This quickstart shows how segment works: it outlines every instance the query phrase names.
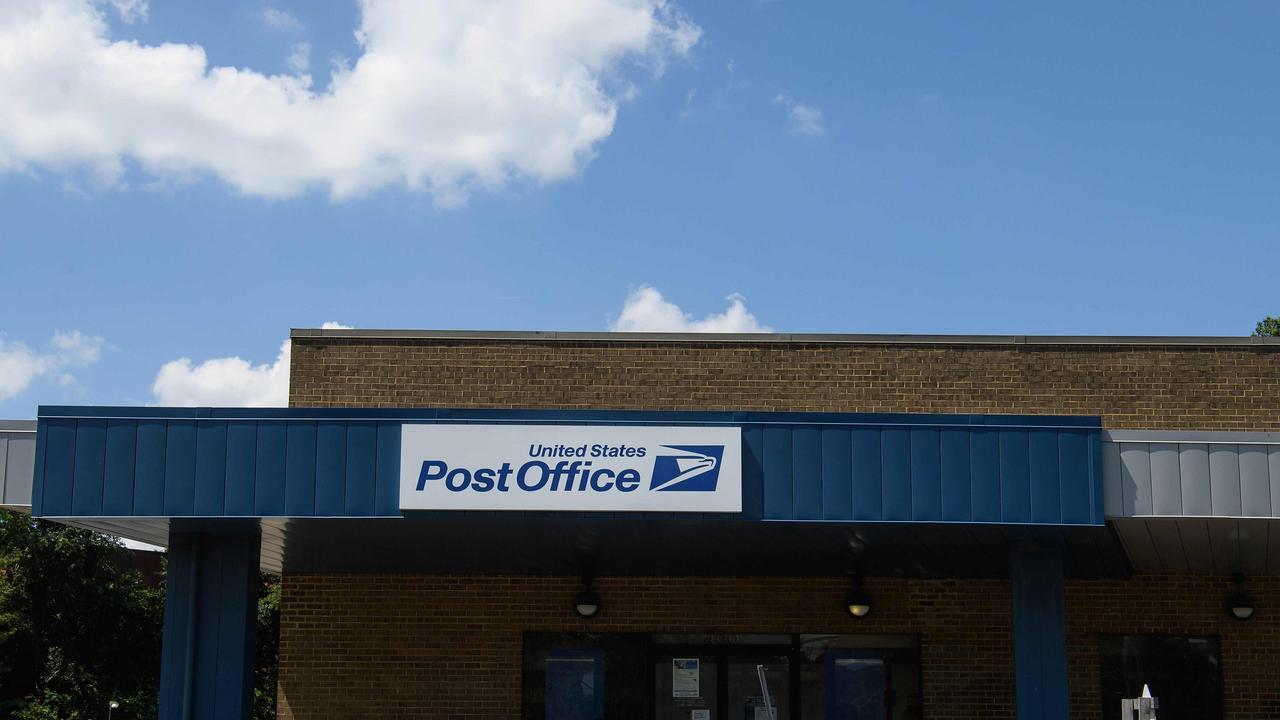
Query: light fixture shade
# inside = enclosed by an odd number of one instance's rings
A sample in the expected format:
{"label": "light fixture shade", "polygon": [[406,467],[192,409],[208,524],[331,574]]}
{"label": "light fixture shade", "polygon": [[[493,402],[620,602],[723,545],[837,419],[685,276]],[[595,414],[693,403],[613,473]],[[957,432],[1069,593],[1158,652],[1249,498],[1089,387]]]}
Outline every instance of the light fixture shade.
{"label": "light fixture shade", "polygon": [[578,615],[583,618],[591,618],[595,616],[599,613],[601,606],[601,602],[599,594],[589,589],[577,593],[574,597],[574,608]]}
{"label": "light fixture shade", "polygon": [[852,578],[850,590],[846,597],[846,610],[852,617],[861,618],[867,616],[872,610],[872,597],[864,590],[861,576],[857,575]]}
{"label": "light fixture shade", "polygon": [[1229,599],[1227,604],[1229,613],[1236,619],[1241,621],[1250,619],[1255,614],[1255,606],[1252,597],[1246,593],[1242,592],[1235,592]]}

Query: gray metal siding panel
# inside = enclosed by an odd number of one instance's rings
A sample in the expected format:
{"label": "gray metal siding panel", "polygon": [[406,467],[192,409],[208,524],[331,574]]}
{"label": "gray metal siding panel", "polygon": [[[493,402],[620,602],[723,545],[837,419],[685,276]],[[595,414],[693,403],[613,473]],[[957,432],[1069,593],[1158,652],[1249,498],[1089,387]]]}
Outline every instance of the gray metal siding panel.
{"label": "gray metal siding panel", "polygon": [[4,504],[5,492],[5,479],[7,462],[8,446],[8,433],[0,433],[0,504]]}
{"label": "gray metal siding panel", "polygon": [[1151,472],[1153,515],[1182,515],[1182,485],[1177,446],[1163,443],[1151,444]]}
{"label": "gray metal siding panel", "polygon": [[1215,516],[1225,516],[1238,517],[1242,514],[1241,499],[1241,484],[1238,448],[1234,445],[1212,445],[1209,452],[1210,480],[1212,511]]}
{"label": "gray metal siding panel", "polygon": [[1183,490],[1183,514],[1193,516],[1208,516],[1213,514],[1208,453],[1208,444],[1179,444],[1180,472]]}
{"label": "gray metal siding panel", "polygon": [[[1268,458],[1271,500],[1271,506],[1275,515],[1280,517],[1280,445],[1269,447]],[[1280,563],[1280,557],[1277,557],[1277,562]]]}
{"label": "gray metal siding panel", "polygon": [[1268,465],[1268,450],[1266,446],[1248,445],[1239,445],[1239,466],[1241,489],[1242,514],[1247,517],[1259,517],[1268,518],[1274,516],[1272,507]]}
{"label": "gray metal siding panel", "polygon": [[1151,500],[1151,475],[1149,446],[1145,443],[1124,443],[1121,447],[1122,481],[1124,496],[1124,510],[1126,515],[1151,515],[1153,511]]}
{"label": "gray metal siding panel", "polygon": [[1124,514],[1123,474],[1120,452],[1120,443],[1103,443],[1104,502],[1105,502],[1104,512],[1106,516],[1120,516]]}
{"label": "gray metal siding panel", "polygon": [[13,505],[30,505],[32,497],[32,486],[34,474],[36,439],[35,433],[12,433],[8,437],[4,492],[4,504]]}

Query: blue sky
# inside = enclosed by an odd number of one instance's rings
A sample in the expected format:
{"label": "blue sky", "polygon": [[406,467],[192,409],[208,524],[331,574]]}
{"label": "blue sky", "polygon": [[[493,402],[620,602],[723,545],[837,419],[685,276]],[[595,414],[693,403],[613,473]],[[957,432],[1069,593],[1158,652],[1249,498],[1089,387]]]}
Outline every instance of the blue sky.
{"label": "blue sky", "polygon": [[[1248,334],[1256,320],[1280,310],[1273,269],[1279,223],[1279,4],[1142,4],[685,2],[662,5],[650,0],[547,1],[521,22],[467,15],[466,3],[439,2],[430,17],[399,17],[394,3],[168,2],[49,0],[63,15],[0,19],[0,47],[58,46],[55,60],[0,68],[0,95],[21,100],[0,113],[0,271],[7,292],[0,332],[0,417],[31,417],[40,403],[254,402],[243,386],[266,382],[288,330],[333,321],[359,327],[596,330],[672,326],[734,311],[702,328],[766,327],[785,332]],[[366,73],[365,53],[394,64],[432,41],[453,49],[458,35],[480,28],[479,40],[406,73]],[[174,394],[153,389],[162,365],[182,358],[191,362],[171,369]],[[204,362],[233,356],[247,365],[205,368]],[[186,44],[184,52],[157,52],[162,43]]]}

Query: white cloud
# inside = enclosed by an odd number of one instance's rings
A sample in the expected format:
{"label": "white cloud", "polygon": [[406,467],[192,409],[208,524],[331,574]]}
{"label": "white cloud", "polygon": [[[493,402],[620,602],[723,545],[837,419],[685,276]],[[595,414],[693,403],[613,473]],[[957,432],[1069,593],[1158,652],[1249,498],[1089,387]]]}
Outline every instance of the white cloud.
{"label": "white cloud", "polygon": [[304,27],[300,20],[289,12],[272,7],[266,7],[257,15],[262,22],[273,29],[290,32],[300,32]]}
{"label": "white cloud", "polygon": [[292,46],[289,54],[286,59],[287,66],[296,74],[305,74],[308,70],[310,66],[310,58],[311,48],[309,43],[305,42],[298,42]]}
{"label": "white cloud", "polygon": [[[226,407],[283,407],[288,405],[289,375],[291,351],[290,340],[282,342],[274,362],[255,365],[237,356],[209,359],[197,364],[185,357],[165,363],[158,372],[151,388],[157,405],[182,407],[199,406]],[[350,328],[337,322],[324,322],[322,329]]]}
{"label": "white cloud", "polygon": [[56,331],[50,343],[55,351],[55,362],[58,367],[82,367],[95,363],[100,359],[103,342],[102,338],[94,336],[87,336],[76,330],[69,332]]}
{"label": "white cloud", "polygon": [[167,406],[270,407],[287,406],[290,351],[290,341],[284,340],[274,363],[255,365],[237,356],[211,359],[196,364],[189,358],[182,358],[165,363],[159,371],[151,389],[158,405]]}
{"label": "white cloud", "polygon": [[638,288],[627,297],[622,311],[618,318],[612,322],[609,329],[616,332],[680,332],[703,333],[748,333],[773,332],[771,327],[760,324],[754,315],[747,310],[745,298],[738,294],[731,294],[725,299],[730,303],[722,313],[709,315],[699,321],[673,303],[666,300],[656,288],[646,285]]}
{"label": "white cloud", "polygon": [[100,357],[103,341],[100,337],[83,335],[79,330],[69,332],[55,331],[46,352],[38,352],[21,342],[7,342],[0,336],[0,401],[12,398],[23,392],[38,378],[44,376],[57,386],[66,387],[75,385],[75,377],[66,369],[84,367],[96,363]]}
{"label": "white cloud", "polygon": [[784,106],[788,112],[788,122],[787,131],[792,134],[810,136],[822,136],[826,133],[823,115],[821,110],[815,106],[800,102],[785,94],[778,94],[774,99],[774,104]]}
{"label": "white cloud", "polygon": [[125,23],[133,23],[139,21],[147,21],[149,10],[149,0],[105,0],[111,6]]}
{"label": "white cloud", "polygon": [[393,186],[429,193],[438,204],[459,203],[476,189],[498,189],[513,181],[549,182],[572,177],[590,160],[600,143],[611,134],[622,97],[632,91],[626,73],[639,67],[660,74],[665,61],[688,54],[702,30],[666,0],[443,0],[427,3],[410,0],[362,0],[356,37],[362,53],[351,65],[338,65],[328,88],[314,89],[307,75],[267,75],[250,69],[210,66],[202,46],[174,43],[155,45],[111,39],[103,14],[91,0],[7,0],[0,21],[0,171],[81,171],[118,185],[127,162],[156,177],[212,174],[247,196],[289,197],[316,187],[339,199]]}

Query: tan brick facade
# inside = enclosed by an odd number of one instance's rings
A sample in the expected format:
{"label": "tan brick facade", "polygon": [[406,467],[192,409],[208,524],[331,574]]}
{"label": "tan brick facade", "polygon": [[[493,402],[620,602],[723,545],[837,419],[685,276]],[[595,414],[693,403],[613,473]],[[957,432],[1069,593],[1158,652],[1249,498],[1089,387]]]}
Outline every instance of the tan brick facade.
{"label": "tan brick facade", "polygon": [[1070,692],[1073,720],[1096,720],[1101,717],[1099,667],[1097,657],[1098,634],[1154,634],[1219,636],[1221,642],[1226,720],[1262,720],[1280,717],[1280,577],[1251,577],[1248,590],[1255,597],[1259,613],[1246,623],[1232,619],[1225,611],[1226,598],[1235,587],[1228,578],[1196,576],[1139,576],[1125,580],[1093,581],[1067,580],[1065,594]]}
{"label": "tan brick facade", "polygon": [[292,407],[454,407],[1025,414],[1099,415],[1108,428],[1280,431],[1280,345],[1191,347],[1132,345],[914,345],[830,343],[667,343],[517,340],[294,338],[290,398]]}
{"label": "tan brick facade", "polygon": [[[522,631],[874,633],[919,633],[926,717],[932,720],[1012,718],[1014,701],[1009,585],[999,581],[870,579],[868,589],[876,600],[874,613],[858,621],[840,612],[846,581],[838,578],[602,578],[596,584],[606,606],[602,616],[587,622],[573,616],[569,600],[578,587],[577,578],[452,577],[413,575],[290,575],[285,578],[279,689],[280,717],[331,720],[350,718],[513,718],[519,715]],[[1249,583],[1261,612],[1247,624],[1229,619],[1222,607],[1230,586],[1226,579],[1183,576],[1141,576],[1125,581],[1067,581],[1069,687],[1073,720],[1095,720],[1101,717],[1097,638],[1100,633],[1213,635],[1221,638],[1227,720],[1280,719],[1280,600],[1280,582],[1275,578],[1255,579]]]}
{"label": "tan brick facade", "polygon": [[[1110,428],[1280,431],[1280,345],[1183,347],[1118,343],[1063,345],[684,342],[608,342],[599,340],[296,338],[293,349],[290,404],[294,407],[459,407],[1100,415]],[[385,575],[286,575],[282,626],[279,705],[281,718],[513,718],[519,716],[522,631],[583,630],[646,632],[906,632],[920,634],[927,717],[931,720],[1009,718],[1014,716],[1011,597],[1007,581],[869,579],[877,603],[873,616],[857,622],[839,612],[846,581],[839,578],[606,578],[596,581],[607,611],[589,624],[574,617],[568,605],[578,579]],[[1123,581],[1068,581],[1066,593],[1072,719],[1099,719],[1098,633],[1179,633],[1219,635],[1222,639],[1227,719],[1280,718],[1280,612],[1280,585],[1274,578],[1254,579],[1260,615],[1248,624],[1231,621],[1222,610],[1228,582],[1222,578],[1145,576]]]}
{"label": "tan brick facade", "polygon": [[570,601],[580,584],[577,578],[448,577],[416,575],[290,575],[285,578],[280,665],[279,717],[336,720],[347,718],[512,718],[519,717],[522,631],[565,631],[697,633],[775,632],[780,633],[920,632],[928,718],[1010,718],[1013,702],[1009,588],[1007,582],[871,580],[867,587],[876,597],[876,612],[857,622],[841,610],[848,580],[840,578],[603,578],[594,583],[606,606],[600,617],[587,622],[574,617]]}

